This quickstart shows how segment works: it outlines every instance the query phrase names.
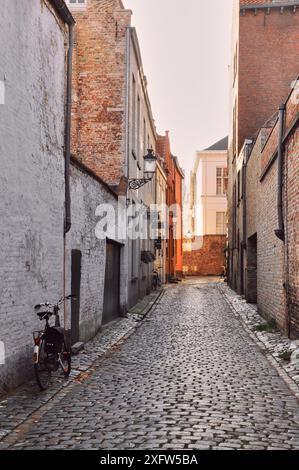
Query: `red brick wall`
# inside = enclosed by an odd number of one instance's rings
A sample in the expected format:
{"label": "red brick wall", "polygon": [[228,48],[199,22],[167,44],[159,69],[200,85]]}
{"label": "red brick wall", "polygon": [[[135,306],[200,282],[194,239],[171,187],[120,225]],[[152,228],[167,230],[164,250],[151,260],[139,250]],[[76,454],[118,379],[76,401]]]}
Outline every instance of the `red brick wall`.
{"label": "red brick wall", "polygon": [[197,276],[202,275],[219,275],[223,274],[225,263],[226,265],[225,252],[227,240],[226,235],[207,235],[203,237],[203,247],[199,250],[195,250],[190,252],[186,251],[183,254],[183,270],[185,275]]}
{"label": "red brick wall", "polygon": [[[261,161],[261,172],[263,172],[267,166],[277,148],[279,130],[278,119],[276,122],[267,140],[264,148],[262,152]],[[299,107],[294,97],[295,93],[294,91],[292,95],[288,100],[285,113],[285,121],[284,132],[285,134],[292,125],[298,114],[298,109]]]}
{"label": "red brick wall", "polygon": [[[256,183],[247,178],[247,189],[248,199],[253,197],[250,191],[251,187],[255,192],[254,198],[257,198],[257,212],[256,225],[258,245],[258,306],[262,314],[267,318],[275,318],[279,326],[286,334],[290,333],[294,337],[299,335],[299,227],[299,133],[298,129],[287,139],[284,156],[284,211],[286,242],[285,244],[275,236],[274,230],[278,228],[277,201],[277,159],[273,160],[273,156],[277,150],[278,140],[278,122],[276,122],[264,148],[260,151],[260,144],[259,139],[256,143],[251,156],[256,159],[258,180],[272,158],[272,163],[265,174],[256,191]],[[298,117],[299,104],[295,97],[295,91],[286,102],[285,135],[289,130]],[[260,162],[256,157],[256,152],[260,152]],[[247,216],[250,220],[252,214],[248,211]],[[248,169],[253,161],[249,160]],[[248,200],[248,210],[251,204]]]}
{"label": "red brick wall", "polygon": [[277,159],[259,186],[257,213],[257,255],[258,259],[257,272],[257,297],[259,312],[266,318],[274,318],[281,329],[285,332],[287,331],[286,311],[286,303],[284,286],[284,247],[283,242],[276,237],[274,230],[278,228],[277,203]]}
{"label": "red brick wall", "polygon": [[[278,108],[290,91],[290,84],[297,76],[299,72],[299,10],[294,13],[292,9],[285,9],[282,14],[279,9],[272,9],[268,15],[266,10],[257,10],[256,15],[254,10],[246,11],[244,15],[240,13],[239,62],[239,66],[238,131],[238,146],[240,151],[245,138],[250,138]],[[242,1],[241,4],[264,3],[264,2]]]}
{"label": "red brick wall", "polygon": [[299,337],[299,130],[297,126],[297,130],[289,140],[286,147],[285,162],[285,205],[286,221],[287,257],[287,274],[286,278],[287,282],[288,306],[289,312],[290,332],[292,337]]}
{"label": "red brick wall", "polygon": [[85,12],[73,12],[76,21],[75,38],[73,92],[73,122],[72,153],[106,182],[113,186],[117,186],[123,174],[125,147],[125,85],[126,69],[125,64],[126,38],[126,29],[130,24],[131,13],[123,9],[119,0],[89,0]]}

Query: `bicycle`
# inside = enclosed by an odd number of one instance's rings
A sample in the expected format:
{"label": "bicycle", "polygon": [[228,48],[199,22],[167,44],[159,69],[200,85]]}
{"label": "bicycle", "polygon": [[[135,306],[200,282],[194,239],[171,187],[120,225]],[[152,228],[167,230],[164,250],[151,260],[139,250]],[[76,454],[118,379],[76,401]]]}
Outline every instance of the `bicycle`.
{"label": "bicycle", "polygon": [[[66,300],[74,299],[76,296],[70,295],[61,299],[58,303],[54,305],[47,302],[35,305],[34,309],[38,310],[46,308],[46,311],[37,312],[37,316],[42,320],[46,321],[45,328],[41,331],[33,331],[34,345],[34,349],[33,360],[35,377],[38,385],[41,390],[46,390],[49,386],[52,373],[58,371],[60,366],[65,377],[69,377],[71,370],[71,355],[66,344],[65,331],[60,324],[59,312],[61,304]],[[49,321],[53,315],[55,318],[55,326],[50,326]]]}
{"label": "bicycle", "polygon": [[158,287],[161,287],[162,284],[161,281],[159,274],[157,270],[153,270],[152,273],[152,286],[154,290],[157,290]]}

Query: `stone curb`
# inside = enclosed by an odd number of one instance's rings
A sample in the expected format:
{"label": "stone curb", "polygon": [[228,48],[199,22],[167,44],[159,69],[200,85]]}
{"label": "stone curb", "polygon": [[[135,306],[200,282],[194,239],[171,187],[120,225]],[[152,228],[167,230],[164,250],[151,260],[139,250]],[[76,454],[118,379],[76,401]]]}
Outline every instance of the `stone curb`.
{"label": "stone curb", "polygon": [[[244,305],[244,300],[225,284],[217,284],[218,288],[221,293],[233,312],[235,316],[240,322],[243,328],[263,353],[269,362],[276,370],[279,375],[284,381],[297,400],[299,401],[299,385],[292,377],[289,372],[277,359],[273,353],[265,343],[262,338],[257,336],[257,333],[253,330],[254,325],[254,321],[246,321],[240,312],[244,312],[246,308],[251,315],[256,317],[256,321],[255,326],[265,321],[257,312],[257,310],[252,306],[246,303]],[[291,340],[282,337],[281,333],[277,332],[275,334],[277,338],[276,345],[284,347],[288,344],[291,345]]]}
{"label": "stone curb", "polygon": [[[0,451],[8,448],[16,444],[23,434],[27,432],[29,428],[42,418],[42,416],[60,402],[74,387],[79,385],[83,382],[99,367],[101,362],[104,357],[127,340],[141,325],[143,321],[151,310],[155,307],[164,294],[164,288],[161,288],[156,295],[151,294],[148,296],[148,302],[142,302],[144,308],[138,313],[128,313],[128,318],[121,320],[126,323],[126,328],[106,345],[95,357],[92,357],[90,363],[73,370],[71,378],[66,382],[59,384],[58,388],[47,391],[47,397],[38,404],[33,411],[31,407],[27,415],[17,423],[10,429],[4,430],[0,428]],[[91,340],[85,347],[103,337],[107,336],[107,329],[97,335],[95,339]],[[6,400],[4,399],[14,395],[10,394],[6,397],[0,397],[0,424],[1,422],[1,406]],[[85,354],[85,349],[76,357],[80,359],[81,354]],[[15,391],[19,390],[25,386],[21,386]],[[138,315],[139,319],[133,319]]]}

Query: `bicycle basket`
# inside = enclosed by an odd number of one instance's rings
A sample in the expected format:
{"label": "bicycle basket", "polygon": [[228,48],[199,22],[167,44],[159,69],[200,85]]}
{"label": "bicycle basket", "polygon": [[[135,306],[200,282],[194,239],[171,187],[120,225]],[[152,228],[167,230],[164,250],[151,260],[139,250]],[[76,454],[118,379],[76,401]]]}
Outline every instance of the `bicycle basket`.
{"label": "bicycle basket", "polygon": [[45,334],[45,352],[48,354],[56,354],[61,352],[64,340],[64,333],[62,329],[58,327],[50,327],[52,328],[48,328]]}

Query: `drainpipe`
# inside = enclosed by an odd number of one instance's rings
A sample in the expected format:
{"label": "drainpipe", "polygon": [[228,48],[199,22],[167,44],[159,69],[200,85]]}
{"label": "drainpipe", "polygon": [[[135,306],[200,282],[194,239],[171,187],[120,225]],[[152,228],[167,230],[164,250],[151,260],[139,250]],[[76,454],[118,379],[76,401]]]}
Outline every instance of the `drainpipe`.
{"label": "drainpipe", "polygon": [[[66,237],[70,230],[72,225],[71,216],[71,203],[70,180],[70,171],[71,149],[71,131],[72,109],[72,68],[74,41],[74,22],[68,23],[69,35],[69,40],[67,58],[67,73],[66,96],[65,125],[65,148],[64,152],[65,162],[65,207],[64,230],[64,249],[63,272],[63,288],[64,298],[67,294],[67,248]],[[64,299],[64,327],[67,331],[67,303]]]}
{"label": "drainpipe", "polygon": [[50,2],[57,12],[64,23],[68,25],[68,42],[67,65],[66,103],[65,112],[65,133],[64,146],[65,168],[65,206],[64,229],[64,236],[71,230],[71,209],[70,186],[70,170],[71,148],[71,122],[72,100],[72,59],[74,44],[74,31],[75,21],[68,8],[64,0],[50,0]]}
{"label": "drainpipe", "polygon": [[[74,44],[74,31],[75,21],[64,0],[50,0],[50,2],[64,22],[68,27],[68,44],[67,63],[66,92],[65,115],[65,132],[64,147],[65,169],[65,203],[64,226],[64,236],[63,259],[63,289],[64,297],[66,296],[67,278],[66,280],[67,266],[66,236],[71,228],[71,206],[70,183],[70,171],[71,149],[71,135],[72,91],[72,60]],[[64,328],[67,329],[67,308],[66,301],[64,301]]]}
{"label": "drainpipe", "polygon": [[243,211],[243,226],[242,230],[243,234],[242,241],[242,289],[244,294],[247,295],[246,288],[246,283],[244,277],[244,270],[245,252],[247,249],[247,187],[246,183],[247,171],[247,165],[249,157],[250,147],[252,144],[252,140],[246,139],[245,144],[244,155],[242,167],[242,189]]}
{"label": "drainpipe", "polygon": [[70,231],[71,227],[71,207],[70,184],[70,169],[71,147],[71,124],[72,102],[72,61],[74,42],[74,24],[69,24],[69,43],[67,59],[67,85],[66,110],[65,133],[65,222],[64,233],[65,235]]}
{"label": "drainpipe", "polygon": [[275,230],[275,234],[281,241],[285,242],[285,235],[283,215],[283,134],[284,130],[285,108],[285,104],[282,104],[279,108],[279,130],[278,153],[278,159],[277,163],[278,167],[278,185],[277,202],[278,224],[278,229]]}
{"label": "drainpipe", "polygon": [[[129,152],[130,142],[130,78],[130,60],[131,38],[131,27],[127,27],[126,32],[125,60],[126,71],[125,78],[125,138],[125,157],[124,174],[128,183],[130,176],[130,156]],[[129,290],[128,277],[124,270],[122,274],[124,279],[124,314],[127,310],[127,306],[129,302]],[[128,204],[130,195],[129,190],[129,184],[127,183],[125,206],[124,210],[126,211],[125,233],[127,231],[128,209]],[[130,250],[130,246],[128,238],[126,236],[127,242],[126,240],[123,256],[125,260],[125,265],[129,263]]]}

